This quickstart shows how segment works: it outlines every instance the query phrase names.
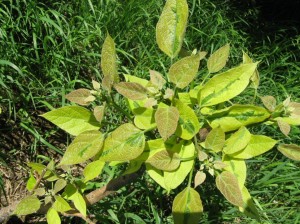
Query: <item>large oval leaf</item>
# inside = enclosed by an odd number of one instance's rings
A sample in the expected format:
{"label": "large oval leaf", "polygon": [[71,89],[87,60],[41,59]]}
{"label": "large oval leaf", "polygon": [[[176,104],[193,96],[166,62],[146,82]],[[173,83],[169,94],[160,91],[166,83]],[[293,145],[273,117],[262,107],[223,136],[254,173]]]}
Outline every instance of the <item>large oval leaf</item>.
{"label": "large oval leaf", "polygon": [[134,119],[134,123],[138,128],[143,129],[147,129],[155,127],[156,125],[154,116],[155,112],[152,108],[148,108],[140,107],[135,109],[134,108],[133,112],[135,115]]}
{"label": "large oval leaf", "polygon": [[167,0],[160,17],[156,27],[156,40],[159,47],[162,51],[170,57],[173,58],[177,56],[181,48],[184,36],[187,23],[188,15],[188,6],[186,0]]}
{"label": "large oval leaf", "polygon": [[163,150],[156,153],[152,156],[147,159],[146,162],[147,163],[151,164],[154,167],[158,169],[166,171],[170,171],[174,170],[179,167],[180,163],[180,157],[175,153],[170,151],[164,150]]}
{"label": "large oval leaf", "polygon": [[211,78],[203,87],[200,91],[200,97],[198,98],[200,106],[209,106],[224,102],[229,100],[234,97],[238,95],[248,86],[250,78],[254,72],[257,66],[257,63],[249,63],[247,64],[243,64],[237,67],[217,75]]}
{"label": "large oval leaf", "polygon": [[115,130],[106,138],[104,142],[103,151],[100,157],[100,160],[105,161],[124,161],[131,160],[136,158],[143,152],[145,145],[145,137],[143,132],[130,123],[127,123],[120,126]]}
{"label": "large oval leaf", "polygon": [[101,127],[99,123],[95,118],[92,112],[88,110],[83,107],[77,106],[66,106],[58,109],[53,110],[42,115],[41,116],[53,123],[70,134],[76,136],[85,131],[92,130],[97,130]]}
{"label": "large oval leaf", "polygon": [[102,171],[103,168],[105,164],[105,162],[98,160],[97,160],[90,163],[85,167],[83,172],[84,178],[84,182],[86,182],[95,178],[99,176],[99,175]]}
{"label": "large oval leaf", "polygon": [[235,159],[228,156],[224,156],[223,160],[223,163],[227,165],[224,169],[225,170],[229,171],[234,174],[237,178],[239,185],[240,189],[243,189],[246,179],[246,175],[247,171],[246,164],[244,160]]}
{"label": "large oval leaf", "polygon": [[[92,95],[91,96],[90,90],[82,88],[75,90],[69,93],[65,96],[65,98],[74,103],[84,106],[89,105],[91,101],[92,101],[96,98]],[[90,98],[93,100],[88,100]]]}
{"label": "large oval leaf", "polygon": [[14,214],[21,216],[22,215],[26,215],[34,213],[39,209],[41,204],[38,198],[37,197],[32,195],[33,196],[28,196],[22,199],[17,206],[14,212]]}
{"label": "large oval leaf", "polygon": [[251,133],[248,131],[246,127],[242,126],[240,129],[233,134],[226,140],[225,145],[223,149],[223,152],[226,154],[232,154],[238,152],[242,150],[246,147],[249,142],[251,137]]}
{"label": "large oval leaf", "polygon": [[198,223],[200,218],[201,218],[201,213],[203,212],[203,208],[201,199],[199,194],[197,191],[190,187],[186,187],[185,189],[176,196],[173,202],[172,208],[172,212],[175,224],[196,224]]}
{"label": "large oval leaf", "polygon": [[195,77],[198,71],[199,66],[201,57],[199,54],[195,54],[197,55],[188,56],[179,60],[171,66],[169,71],[168,76],[171,82],[175,84],[177,88],[185,88]]}
{"label": "large oval leaf", "polygon": [[208,133],[208,134],[205,140],[205,148],[209,149],[215,152],[217,152],[221,151],[225,143],[225,134],[222,128],[218,127],[213,129]]}
{"label": "large oval leaf", "polygon": [[293,160],[300,161],[300,147],[298,145],[292,144],[281,144],[278,146],[278,150],[284,155],[289,158]]}
{"label": "large oval leaf", "polygon": [[121,82],[115,85],[114,84],[114,88],[121,94],[127,98],[133,100],[142,100],[147,98],[147,89],[140,84],[139,83],[131,82]]}
{"label": "large oval leaf", "polygon": [[72,208],[67,201],[60,196],[55,196],[55,200],[56,199],[52,206],[56,211],[61,212],[65,212],[71,210]]}
{"label": "large oval leaf", "polygon": [[168,106],[162,103],[160,103],[157,110],[155,114],[155,121],[157,125],[158,130],[162,138],[165,140],[173,134],[176,130],[178,123],[179,117],[179,113],[177,108],[172,106]]}
{"label": "large oval leaf", "polygon": [[230,46],[231,45],[227,44],[226,45],[220,48],[213,53],[208,59],[207,66],[210,73],[214,73],[219,71],[225,66],[229,56]]}
{"label": "large oval leaf", "polygon": [[94,156],[101,150],[104,138],[104,137],[101,132],[97,131],[87,131],[78,135],[68,147],[60,163],[60,165],[71,165],[81,163],[86,161]]}

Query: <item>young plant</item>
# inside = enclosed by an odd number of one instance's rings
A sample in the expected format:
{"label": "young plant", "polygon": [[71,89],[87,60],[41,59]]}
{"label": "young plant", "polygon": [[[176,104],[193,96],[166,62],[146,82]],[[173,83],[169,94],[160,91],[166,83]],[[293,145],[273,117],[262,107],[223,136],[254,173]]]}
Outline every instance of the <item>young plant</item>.
{"label": "young plant", "polygon": [[[185,0],[167,0],[156,27],[156,40],[160,49],[174,61],[166,74],[150,69],[149,80],[126,74],[119,78],[115,43],[108,33],[103,45],[101,64],[103,76],[102,83],[93,80],[93,90],[85,89],[78,89],[66,95],[67,99],[74,103],[48,112],[42,116],[75,137],[58,164],[51,161],[47,166],[39,163],[30,163],[31,174],[26,186],[31,194],[20,202],[15,211],[16,215],[24,215],[40,211],[45,212],[49,224],[60,223],[59,214],[67,216],[78,216],[92,223],[87,214],[86,207],[96,202],[108,194],[105,190],[101,197],[96,197],[99,191],[84,194],[89,181],[99,176],[107,162],[111,165],[128,164],[123,180],[118,179],[110,185],[123,186],[126,178],[140,170],[145,170],[154,181],[169,192],[184,184],[184,189],[174,198],[172,210],[175,223],[198,223],[203,209],[201,198],[197,190],[209,175],[215,178],[216,186],[228,201],[238,207],[240,211],[251,217],[259,220],[259,214],[245,185],[247,170],[245,160],[258,156],[274,148],[278,141],[267,136],[252,134],[247,127],[255,125],[277,125],[282,133],[287,136],[291,125],[300,125],[300,103],[292,102],[290,98],[277,105],[274,97],[270,96],[261,97],[264,107],[252,104],[238,104],[230,100],[239,95],[250,85],[255,89],[255,98],[259,82],[258,63],[253,61],[247,54],[243,52],[243,63],[228,70],[223,70],[229,57],[230,47],[228,43],[210,55],[207,60],[207,74],[203,77],[197,76],[200,63],[206,56],[206,52],[194,50],[189,56],[178,58],[184,38],[188,17],[188,6]],[[295,160],[300,160],[300,147],[292,144],[279,144],[277,148],[284,155]],[[79,164],[84,167],[81,178],[72,176],[71,167]],[[116,100],[122,94],[127,105],[126,109]],[[114,113],[121,115],[122,119],[115,120]]]}

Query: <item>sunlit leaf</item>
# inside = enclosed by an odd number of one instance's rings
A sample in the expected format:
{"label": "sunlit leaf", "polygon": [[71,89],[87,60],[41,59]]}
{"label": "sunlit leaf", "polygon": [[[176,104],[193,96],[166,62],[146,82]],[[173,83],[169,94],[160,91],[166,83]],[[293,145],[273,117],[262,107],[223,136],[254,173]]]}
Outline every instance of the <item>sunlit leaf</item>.
{"label": "sunlit leaf", "polygon": [[100,127],[100,125],[93,115],[94,114],[87,109],[79,106],[66,106],[58,109],[53,110],[42,115],[41,116],[67,132],[72,135],[76,136],[85,131],[94,130],[98,130]]}
{"label": "sunlit leaf", "polygon": [[18,216],[31,214],[34,213],[40,208],[41,204],[37,196],[31,195],[32,196],[28,196],[22,199],[16,207],[14,214],[18,215]]}
{"label": "sunlit leaf", "polygon": [[51,208],[49,208],[46,215],[47,223],[50,224],[60,224],[61,222],[61,220],[59,216],[57,211],[55,209]]}
{"label": "sunlit leaf", "polygon": [[[260,78],[258,70],[256,69],[251,77],[252,84],[255,89],[257,89],[259,85],[260,81]],[[253,63],[253,61],[244,51],[243,54],[243,63]]]}
{"label": "sunlit leaf", "polygon": [[200,185],[204,182],[206,178],[206,174],[202,171],[197,171],[197,172],[194,179],[194,188],[195,188]]}
{"label": "sunlit leaf", "polygon": [[154,167],[158,169],[166,171],[170,171],[174,170],[179,167],[180,163],[180,158],[178,155],[178,154],[165,150],[161,151],[160,151],[155,154],[147,159],[146,162],[147,163],[151,164]]}
{"label": "sunlit leaf", "polygon": [[289,134],[291,130],[291,126],[286,122],[284,120],[278,119],[277,122],[278,126],[280,130],[284,135],[288,137],[288,133]]}
{"label": "sunlit leaf", "polygon": [[81,195],[78,191],[74,193],[69,199],[73,201],[75,208],[84,216],[86,216],[86,203],[82,195]]}
{"label": "sunlit leaf", "polygon": [[298,161],[300,161],[300,146],[293,144],[281,144],[278,146],[278,150],[284,155],[290,159]]}
{"label": "sunlit leaf", "polygon": [[219,71],[225,66],[229,56],[230,46],[231,45],[227,44],[226,45],[222,47],[217,50],[208,58],[207,65],[208,69],[210,73],[214,73]]}
{"label": "sunlit leaf", "polygon": [[56,181],[54,187],[54,193],[57,193],[63,189],[64,189],[64,188],[67,184],[66,180],[62,179],[60,179]]}
{"label": "sunlit leaf", "polygon": [[238,152],[242,150],[246,147],[250,140],[251,136],[250,132],[243,126],[240,129],[233,134],[226,140],[225,145],[223,151],[226,154],[232,154]]}
{"label": "sunlit leaf", "polygon": [[99,176],[99,175],[102,171],[103,168],[105,164],[105,162],[97,160],[90,163],[84,168],[83,172],[84,178],[84,182],[86,182],[95,178]]}
{"label": "sunlit leaf", "polygon": [[154,115],[155,115],[155,111],[151,108],[148,108],[140,107],[138,108],[133,110],[133,112],[135,115],[134,119],[134,123],[136,126],[137,127],[141,129],[147,129],[152,128],[156,126]]}
{"label": "sunlit leaf", "polygon": [[188,6],[186,0],[167,0],[163,9],[162,13],[156,26],[156,41],[160,49],[170,57],[173,58],[177,56],[181,48],[184,36],[187,23],[188,15]]}
{"label": "sunlit leaf", "polygon": [[28,191],[32,191],[34,188],[36,184],[36,180],[32,173],[30,173],[30,176],[26,184],[26,187]]}
{"label": "sunlit leaf", "polygon": [[257,220],[260,224],[260,216],[258,211],[252,199],[250,194],[245,186],[242,189],[242,193],[244,204],[244,206],[243,207],[239,207],[239,210],[245,214],[246,215]]}
{"label": "sunlit leaf", "polygon": [[208,133],[208,134],[205,140],[205,148],[209,149],[215,152],[217,152],[221,151],[225,143],[225,134],[222,128],[218,127],[213,129]]}
{"label": "sunlit leaf", "polygon": [[244,160],[236,159],[232,158],[228,156],[224,156],[223,159],[223,163],[227,165],[224,169],[234,174],[237,178],[239,185],[240,189],[242,189],[245,183],[246,179],[246,175],[247,171],[246,164]]}
{"label": "sunlit leaf", "polygon": [[201,218],[201,214],[203,211],[202,201],[201,201],[199,193],[197,191],[190,187],[186,187],[185,189],[178,194],[175,198],[173,202],[172,208],[172,212],[175,224],[197,224]]}
{"label": "sunlit leaf", "polygon": [[55,201],[52,206],[56,211],[61,212],[65,212],[71,210],[72,208],[67,201],[60,196],[55,196]]}
{"label": "sunlit leaf", "polygon": [[162,89],[166,82],[167,81],[163,78],[162,74],[159,73],[159,72],[152,70],[150,70],[150,80],[152,84],[156,86],[159,90]]}
{"label": "sunlit leaf", "polygon": [[93,112],[95,119],[99,122],[101,122],[103,118],[104,115],[105,105],[101,105],[103,106],[97,106],[95,107]]}
{"label": "sunlit leaf", "polygon": [[114,87],[118,92],[119,93],[129,99],[134,100],[142,100],[147,98],[147,89],[141,85],[137,83],[131,82],[121,82],[119,83],[114,85]]}
{"label": "sunlit leaf", "polygon": [[174,95],[174,91],[172,89],[168,88],[165,90],[165,93],[163,97],[164,99],[168,99],[172,100],[172,99]]}
{"label": "sunlit leaf", "polygon": [[276,105],[276,99],[272,96],[262,96],[264,97],[260,97],[260,98],[262,101],[264,105],[268,110],[272,112],[275,111]]}
{"label": "sunlit leaf", "polygon": [[89,104],[91,102],[86,101],[86,98],[90,96],[92,96],[90,92],[90,90],[82,88],[75,90],[66,95],[65,98],[74,103],[85,106]]}

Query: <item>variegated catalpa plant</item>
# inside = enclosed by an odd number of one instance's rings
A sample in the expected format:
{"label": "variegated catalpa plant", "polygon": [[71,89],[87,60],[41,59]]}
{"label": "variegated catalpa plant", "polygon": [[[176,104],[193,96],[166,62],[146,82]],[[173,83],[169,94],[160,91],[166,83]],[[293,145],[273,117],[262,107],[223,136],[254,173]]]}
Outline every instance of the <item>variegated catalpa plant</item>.
{"label": "variegated catalpa plant", "polygon": [[[103,75],[102,82],[93,81],[93,90],[78,89],[65,96],[74,104],[53,110],[42,115],[46,119],[76,138],[67,148],[60,162],[56,165],[53,160],[47,165],[36,163],[29,164],[32,170],[27,186],[31,194],[20,202],[15,211],[16,215],[24,215],[43,210],[49,224],[60,223],[60,215],[79,216],[91,223],[86,211],[86,207],[98,201],[109,193],[104,189],[100,198],[97,189],[87,194],[85,191],[90,181],[99,176],[106,163],[112,166],[128,164],[123,177],[110,184],[112,190],[114,185],[123,186],[121,182],[144,169],[154,181],[169,192],[184,184],[185,188],[174,199],[172,207],[174,222],[180,224],[184,223],[189,224],[198,223],[204,208],[198,190],[208,174],[215,178],[216,186],[226,199],[244,213],[252,218],[259,219],[259,214],[245,185],[246,175],[246,160],[262,154],[274,147],[279,141],[267,136],[252,134],[247,127],[251,125],[276,125],[284,135],[289,135],[290,125],[300,125],[300,103],[292,102],[289,97],[282,103],[277,104],[275,98],[271,96],[260,97],[264,106],[235,104],[230,101],[244,91],[249,85],[256,90],[259,84],[257,65],[247,54],[243,52],[243,63],[233,68],[223,71],[229,56],[230,45],[228,44],[218,49],[207,58],[207,74],[203,77],[197,76],[200,62],[206,57],[206,52],[194,50],[188,57],[178,58],[184,38],[188,17],[188,6],[186,0],[167,0],[156,27],[156,40],[160,49],[174,61],[166,75],[150,69],[148,80],[127,74],[119,77],[116,59],[115,43],[108,33],[102,48],[101,66]],[[284,155],[294,160],[300,160],[300,147],[293,144],[278,144],[277,149]],[[79,164],[84,167],[81,179],[71,177],[70,167]],[[125,99],[127,107],[123,108],[120,103],[120,95]],[[121,114],[122,119],[115,120],[113,113]],[[49,181],[53,184],[44,184]]]}

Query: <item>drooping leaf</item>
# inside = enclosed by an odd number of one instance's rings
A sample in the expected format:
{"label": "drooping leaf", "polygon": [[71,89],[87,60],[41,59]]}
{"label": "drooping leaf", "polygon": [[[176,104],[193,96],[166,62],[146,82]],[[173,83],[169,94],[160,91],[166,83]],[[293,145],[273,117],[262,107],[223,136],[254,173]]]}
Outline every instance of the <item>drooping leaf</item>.
{"label": "drooping leaf", "polygon": [[170,57],[173,58],[177,56],[181,48],[184,36],[187,23],[188,15],[188,6],[186,0],[167,0],[162,12],[162,13],[156,26],[156,41],[160,49],[166,54]]}
{"label": "drooping leaf", "polygon": [[114,87],[118,92],[119,93],[125,97],[132,100],[142,100],[147,98],[147,89],[141,85],[137,83],[131,82],[121,82],[119,83],[114,85]]}
{"label": "drooping leaf", "polygon": [[104,75],[104,77],[109,77],[107,78],[113,82],[113,83],[117,83],[119,81],[117,65],[116,60],[117,62],[117,57],[116,52],[115,45],[114,41],[108,33],[105,39],[102,47],[101,56],[101,68]]}
{"label": "drooping leaf", "polygon": [[[181,142],[177,144],[172,147],[172,151],[178,154],[182,161],[181,161],[180,165],[176,170],[172,171],[164,171],[164,177],[165,185],[167,188],[167,190],[175,189],[176,188],[182,183],[193,167],[194,163],[194,159],[193,159],[195,152],[195,148],[194,144],[190,141],[186,143]],[[191,159],[185,161],[184,159]]]}
{"label": "drooping leaf", "polygon": [[264,108],[250,105],[233,105],[233,106],[215,112],[207,117],[208,121],[210,122],[210,126],[213,128],[221,127],[224,132],[232,131],[240,128],[240,127],[265,121],[266,119],[270,117],[270,113]]}
{"label": "drooping leaf", "polygon": [[240,189],[243,189],[246,179],[246,175],[247,171],[246,164],[244,160],[236,159],[232,158],[228,156],[224,156],[223,159],[223,164],[224,162],[227,166],[224,169],[234,174],[236,177],[237,178]]}
{"label": "drooping leaf", "polygon": [[47,223],[50,224],[61,224],[61,220],[59,216],[57,211],[55,209],[51,208],[49,208],[46,215]]}
{"label": "drooping leaf", "polygon": [[[260,78],[258,70],[256,69],[252,76],[251,77],[252,84],[255,89],[257,89],[259,85],[260,82]],[[243,63],[253,63],[253,61],[244,51],[243,54]]]}
{"label": "drooping leaf", "polygon": [[225,66],[229,56],[230,46],[228,43],[217,50],[208,58],[207,65],[208,69],[210,73],[214,73],[219,71]]}
{"label": "drooping leaf", "polygon": [[163,150],[156,153],[152,156],[147,159],[146,162],[147,163],[151,164],[154,167],[158,169],[166,171],[170,171],[174,170],[178,168],[180,164],[180,158],[178,155],[178,154],[165,150]]}
{"label": "drooping leaf", "polygon": [[280,130],[284,135],[288,137],[288,133],[289,134],[291,130],[291,126],[286,122],[284,120],[278,119],[277,122],[278,126]]}
{"label": "drooping leaf", "polygon": [[262,135],[251,135],[250,141],[249,142],[247,146],[242,150],[230,156],[236,159],[249,159],[262,154],[268,151],[274,147],[277,142],[277,141],[269,137]]}
{"label": "drooping leaf", "polygon": [[197,171],[197,172],[194,179],[194,188],[195,188],[200,185],[204,182],[206,178],[206,174],[202,171]]}
{"label": "drooping leaf", "polygon": [[90,163],[84,168],[83,172],[84,178],[84,182],[86,182],[95,178],[99,176],[102,171],[103,168],[105,164],[105,162],[97,160]]}
{"label": "drooping leaf", "polygon": [[100,129],[100,125],[93,115],[94,114],[87,109],[79,106],[66,106],[58,109],[53,110],[42,115],[41,116],[67,132],[72,135],[76,136],[85,131],[96,130]]}
{"label": "drooping leaf", "polygon": [[186,187],[185,189],[176,196],[173,202],[172,208],[172,212],[175,224],[197,224],[201,218],[201,214],[203,211],[202,201],[201,201],[199,193],[197,191],[190,187]]}
{"label": "drooping leaf", "polygon": [[63,188],[64,190],[64,188],[67,184],[66,180],[62,179],[60,179],[56,181],[54,186],[54,190],[53,188],[55,194],[62,190]]}
{"label": "drooping leaf", "polygon": [[152,70],[150,70],[150,80],[153,85],[154,85],[160,90],[162,89],[166,82],[167,81],[163,78],[162,74],[159,73],[159,72]]}
{"label": "drooping leaf", "polygon": [[218,127],[213,129],[208,133],[208,134],[205,140],[205,148],[209,149],[215,152],[217,152],[221,151],[225,143],[225,134],[222,128]]}
{"label": "drooping leaf", "polygon": [[60,196],[55,196],[55,201],[52,206],[52,208],[59,212],[65,212],[71,210],[72,208],[67,201]]}
{"label": "drooping leaf", "polygon": [[169,71],[168,76],[171,82],[175,84],[177,88],[185,88],[195,77],[198,71],[199,66],[200,62],[200,55],[198,54],[196,55],[188,56],[179,60],[171,66]]}
{"label": "drooping leaf", "polygon": [[172,106],[168,106],[162,103],[161,102],[158,106],[158,108],[155,114],[155,121],[157,125],[158,130],[163,139],[165,140],[171,136],[176,130],[179,118],[179,113],[177,108]]}
{"label": "drooping leaf", "polygon": [[276,107],[276,99],[272,96],[262,96],[264,97],[260,97],[260,98],[262,101],[264,105],[270,112],[274,112]]}
{"label": "drooping leaf", "polygon": [[200,106],[209,106],[224,102],[229,100],[234,97],[238,95],[248,86],[250,78],[257,67],[257,63],[249,63],[247,64],[243,64],[220,74],[216,75],[209,80],[202,88],[200,93],[200,97],[198,98]]}
{"label": "drooping leaf", "polygon": [[216,177],[216,186],[227,200],[234,205],[241,207],[243,206],[243,198],[241,190],[239,186],[238,180],[236,176],[230,172],[228,171],[224,171]]}
{"label": "drooping leaf", "polygon": [[260,216],[258,211],[252,199],[250,194],[245,186],[242,189],[242,193],[244,204],[244,206],[243,207],[239,207],[239,210],[245,214],[246,215],[257,220],[260,224]]}
{"label": "drooping leaf", "polygon": [[103,106],[96,106],[94,109],[93,113],[96,120],[101,123],[101,122],[103,119],[105,107],[105,105],[101,105]]}
{"label": "drooping leaf", "polygon": [[145,137],[143,132],[130,123],[127,123],[120,126],[116,129],[106,138],[104,142],[103,151],[99,159],[102,161],[124,161],[131,160],[136,158],[143,152],[145,145]]}
{"label": "drooping leaf", "polygon": [[65,153],[60,163],[60,165],[71,165],[80,163],[84,162],[99,153],[102,147],[104,139],[104,137],[102,133],[98,131],[87,131],[80,134],[79,134],[67,148]]}
{"label": "drooping leaf", "polygon": [[293,144],[281,144],[277,147],[280,152],[284,155],[290,159],[297,161],[300,161],[300,146]]}
{"label": "drooping leaf", "polygon": [[65,98],[74,103],[84,106],[88,105],[90,102],[86,100],[88,97],[92,96],[90,92],[90,90],[82,88],[75,90],[66,95]]}
{"label": "drooping leaf", "polygon": [[32,196],[28,196],[22,199],[16,207],[14,214],[18,215],[18,216],[31,214],[36,212],[40,207],[41,204],[37,196],[31,195]]}
{"label": "drooping leaf", "polygon": [[223,151],[226,154],[233,154],[242,150],[246,147],[249,142],[251,137],[251,133],[248,131],[246,127],[242,126],[240,129],[233,134],[226,140],[225,145]]}
{"label": "drooping leaf", "polygon": [[180,100],[174,99],[175,105],[179,112],[179,124],[176,129],[175,134],[183,139],[188,140],[194,137],[198,132],[200,128],[200,124],[194,110],[187,105],[183,103]]}
{"label": "drooping leaf", "polygon": [[134,123],[136,126],[137,127],[141,129],[147,129],[152,128],[156,126],[154,115],[155,115],[155,111],[151,108],[148,108],[140,107],[138,108],[133,110],[133,112],[135,115],[134,119]]}

